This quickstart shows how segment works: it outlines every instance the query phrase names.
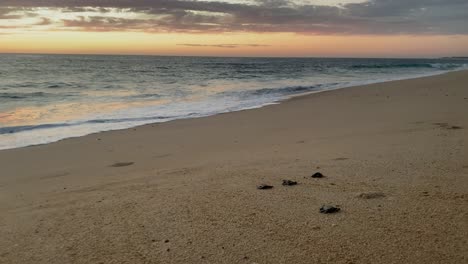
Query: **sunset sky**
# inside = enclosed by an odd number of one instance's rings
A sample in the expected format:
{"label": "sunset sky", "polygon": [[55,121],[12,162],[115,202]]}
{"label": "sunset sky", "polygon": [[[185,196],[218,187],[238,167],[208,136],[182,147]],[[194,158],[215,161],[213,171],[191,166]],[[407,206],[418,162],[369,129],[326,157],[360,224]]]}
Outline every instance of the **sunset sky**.
{"label": "sunset sky", "polygon": [[468,56],[468,0],[264,0],[31,0],[0,0],[0,53],[62,53],[117,54],[192,55],[233,56],[311,56],[334,57],[419,57]]}

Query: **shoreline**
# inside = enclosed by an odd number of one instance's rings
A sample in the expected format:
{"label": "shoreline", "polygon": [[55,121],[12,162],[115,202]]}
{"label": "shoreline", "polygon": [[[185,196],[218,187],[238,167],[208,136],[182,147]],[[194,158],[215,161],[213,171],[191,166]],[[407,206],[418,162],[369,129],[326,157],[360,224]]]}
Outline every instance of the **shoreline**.
{"label": "shoreline", "polygon": [[[315,94],[326,92],[330,92],[343,89],[353,88],[360,87],[377,84],[383,84],[387,83],[394,82],[424,78],[443,75],[448,74],[455,72],[461,72],[465,71],[468,72],[468,69],[456,69],[458,70],[443,71],[435,73],[428,73],[417,75],[411,77],[407,77],[387,80],[371,80],[360,83],[342,84],[344,85],[334,88],[330,88],[323,90],[305,92],[300,94],[286,96],[286,97],[278,100],[247,108],[230,111],[223,112],[219,112],[214,114],[208,115],[204,115],[193,117],[183,117],[172,119],[167,121],[148,123],[140,125],[137,125],[125,128],[118,128],[94,132],[87,134],[67,137],[56,140],[55,139],[49,142],[28,145],[8,148],[0,149],[2,151],[32,147],[41,146],[58,142],[65,140],[79,138],[97,134],[115,131],[127,130],[150,125],[172,122],[180,120],[203,118],[222,114],[233,113],[241,111],[245,111],[259,109],[273,105],[280,104],[297,97],[308,96]],[[47,125],[45,124],[40,124],[36,126],[43,125]]]}
{"label": "shoreline", "polygon": [[[467,259],[468,231],[468,120],[468,71],[458,71],[435,76],[365,85],[299,96],[265,107],[197,118],[150,124],[128,129],[102,132],[47,144],[0,151],[0,263],[305,263],[462,263]],[[327,216],[318,212],[321,205],[338,206],[342,211]],[[298,181],[297,186],[282,186],[282,180]],[[272,190],[257,190],[259,184],[273,185]],[[309,176],[319,171],[326,176],[318,180]]]}

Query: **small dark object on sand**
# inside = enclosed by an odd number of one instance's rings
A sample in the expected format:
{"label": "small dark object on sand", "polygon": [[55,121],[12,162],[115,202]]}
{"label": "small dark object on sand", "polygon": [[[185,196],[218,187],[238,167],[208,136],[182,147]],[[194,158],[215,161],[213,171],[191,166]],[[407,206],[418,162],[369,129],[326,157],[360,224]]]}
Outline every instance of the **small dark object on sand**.
{"label": "small dark object on sand", "polygon": [[315,173],[310,177],[315,178],[323,178],[324,176],[322,173],[318,172]]}
{"label": "small dark object on sand", "polygon": [[337,158],[333,160],[340,161],[344,161],[349,159],[350,158],[341,157],[339,158]]}
{"label": "small dark object on sand", "polygon": [[463,127],[454,125],[450,125],[447,123],[434,123],[434,125],[436,125],[442,128],[444,128],[450,130],[454,130],[463,129]]}
{"label": "small dark object on sand", "polygon": [[257,186],[257,189],[262,190],[271,189],[274,187],[269,185],[264,184],[260,184],[262,185]]}
{"label": "small dark object on sand", "polygon": [[134,164],[134,162],[118,162],[110,166],[113,167],[123,167],[130,166]]}
{"label": "small dark object on sand", "polygon": [[285,186],[290,186],[297,185],[297,182],[295,181],[287,180],[283,180],[282,185]]}
{"label": "small dark object on sand", "polygon": [[327,205],[323,205],[320,209],[320,213],[326,214],[330,214],[339,212],[340,210],[340,208],[333,206]]}
{"label": "small dark object on sand", "polygon": [[365,193],[361,193],[356,197],[363,199],[375,199],[382,198],[386,196],[384,193],[378,192],[367,192]]}

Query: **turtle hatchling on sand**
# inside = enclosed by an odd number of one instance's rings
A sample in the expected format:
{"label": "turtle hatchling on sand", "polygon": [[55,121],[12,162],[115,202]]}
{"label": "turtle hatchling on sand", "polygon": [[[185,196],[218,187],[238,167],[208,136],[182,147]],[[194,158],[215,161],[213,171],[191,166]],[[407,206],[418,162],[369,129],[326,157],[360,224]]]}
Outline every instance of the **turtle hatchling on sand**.
{"label": "turtle hatchling on sand", "polygon": [[318,172],[315,173],[310,177],[315,178],[323,178],[324,176],[322,173]]}
{"label": "turtle hatchling on sand", "polygon": [[323,205],[320,209],[320,213],[326,214],[330,214],[339,212],[341,209],[338,207],[333,206],[329,205]]}
{"label": "turtle hatchling on sand", "polygon": [[283,180],[282,185],[285,186],[290,186],[297,185],[297,182],[296,181],[288,180]]}
{"label": "turtle hatchling on sand", "polygon": [[262,190],[271,189],[274,187],[266,184],[262,184],[258,186],[257,185],[257,189]]}

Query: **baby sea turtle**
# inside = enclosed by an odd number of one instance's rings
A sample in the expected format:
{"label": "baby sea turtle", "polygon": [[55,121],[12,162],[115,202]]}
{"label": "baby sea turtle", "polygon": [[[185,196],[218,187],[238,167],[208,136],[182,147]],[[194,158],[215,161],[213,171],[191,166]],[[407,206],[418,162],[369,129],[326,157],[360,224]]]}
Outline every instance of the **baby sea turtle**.
{"label": "baby sea turtle", "polygon": [[322,173],[318,172],[315,173],[310,177],[315,178],[323,178],[324,176]]}
{"label": "baby sea turtle", "polygon": [[283,180],[282,185],[285,186],[290,186],[297,185],[297,182],[296,181],[288,180]]}
{"label": "baby sea turtle", "polygon": [[257,189],[262,190],[271,189],[274,187],[266,184],[260,184],[262,185],[258,185],[257,188]]}
{"label": "baby sea turtle", "polygon": [[330,214],[339,212],[341,209],[338,207],[333,206],[329,205],[323,205],[320,209],[320,213],[326,214]]}

